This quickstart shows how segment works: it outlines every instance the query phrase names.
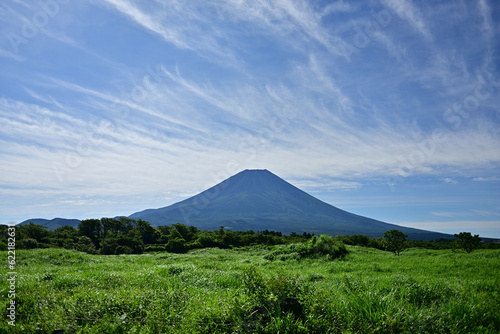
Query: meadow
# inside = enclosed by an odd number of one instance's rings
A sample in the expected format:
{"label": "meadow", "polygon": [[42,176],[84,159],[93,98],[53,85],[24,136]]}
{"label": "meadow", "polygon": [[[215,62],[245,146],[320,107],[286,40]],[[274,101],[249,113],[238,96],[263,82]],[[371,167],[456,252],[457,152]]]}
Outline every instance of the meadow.
{"label": "meadow", "polygon": [[[15,327],[9,325],[6,316],[0,323],[0,333],[51,333],[55,330],[66,333],[496,333],[500,332],[500,250],[480,249],[469,254],[450,250],[406,249],[399,257],[390,252],[358,246],[347,246],[348,255],[334,260],[321,258],[299,260],[292,258],[273,259],[269,254],[278,254],[286,245],[254,246],[230,249],[208,248],[193,250],[185,254],[161,252],[136,255],[95,255],[60,248],[17,250],[16,313]],[[4,311],[8,305],[7,266],[0,269]],[[7,260],[7,252],[0,252],[4,256]]]}

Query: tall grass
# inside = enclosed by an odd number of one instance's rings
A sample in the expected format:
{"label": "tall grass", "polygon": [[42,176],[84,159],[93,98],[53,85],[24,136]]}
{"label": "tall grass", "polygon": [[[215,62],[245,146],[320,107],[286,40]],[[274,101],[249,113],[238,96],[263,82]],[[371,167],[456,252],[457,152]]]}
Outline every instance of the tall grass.
{"label": "tall grass", "polygon": [[[288,251],[290,246],[258,247],[232,250],[202,249],[183,254],[164,253],[135,255],[97,256],[61,249],[39,249],[18,251],[16,298],[16,328],[7,325],[7,318],[0,322],[0,333],[50,333],[56,329],[63,329],[65,333],[387,333],[498,333],[500,329],[500,280],[500,250],[479,250],[470,254],[416,249],[408,249],[399,258],[390,253],[356,246],[347,246],[348,254],[333,260],[324,255],[312,258],[302,257],[299,261],[292,257],[277,262],[264,258],[271,253]],[[0,294],[7,295],[6,268],[1,268]],[[4,297],[4,311],[9,302]]]}

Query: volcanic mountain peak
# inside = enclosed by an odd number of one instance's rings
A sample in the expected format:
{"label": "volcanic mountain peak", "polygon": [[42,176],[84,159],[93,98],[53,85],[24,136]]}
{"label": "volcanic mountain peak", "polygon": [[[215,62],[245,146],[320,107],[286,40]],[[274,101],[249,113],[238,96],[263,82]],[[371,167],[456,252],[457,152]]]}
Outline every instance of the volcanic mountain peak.
{"label": "volcanic mountain peak", "polygon": [[216,191],[220,194],[216,197],[227,195],[234,195],[239,193],[250,194],[255,194],[262,195],[279,192],[293,191],[301,191],[268,170],[266,169],[247,169],[236,174],[206,191],[208,193],[212,193]]}
{"label": "volcanic mountain peak", "polygon": [[223,226],[228,229],[241,230],[263,230],[267,229],[286,233],[295,232],[300,233],[305,232],[336,235],[363,234],[372,237],[381,237],[385,231],[396,228],[408,234],[411,239],[431,240],[450,236],[438,233],[414,229],[390,224],[353,214],[330,205],[306,193],[267,170],[244,170],[195,196],[169,206],[157,209],[150,209],[132,214],[129,218],[146,220],[155,226],[182,223],[204,229],[213,230]]}

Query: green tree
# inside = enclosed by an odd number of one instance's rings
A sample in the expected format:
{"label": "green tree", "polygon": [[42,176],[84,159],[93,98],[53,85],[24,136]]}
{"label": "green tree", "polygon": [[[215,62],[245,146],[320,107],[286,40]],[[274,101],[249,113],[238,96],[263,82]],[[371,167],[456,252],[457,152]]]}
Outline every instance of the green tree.
{"label": "green tree", "polygon": [[19,239],[28,238],[36,240],[39,243],[49,243],[49,237],[51,236],[52,232],[47,229],[47,227],[35,224],[31,221],[29,224],[21,225],[16,226],[17,232],[15,233],[21,237]]}
{"label": "green tree", "polygon": [[395,253],[395,255],[399,256],[400,252],[404,249],[405,243],[407,239],[407,234],[395,229],[391,229],[393,230],[386,231],[383,236],[384,240],[385,248],[386,250],[391,251]]}
{"label": "green tree", "polygon": [[67,249],[73,249],[74,244],[80,236],[78,230],[72,226],[67,225],[58,228],[54,230],[52,239],[51,243],[60,247],[63,247]]}
{"label": "green tree", "polygon": [[126,217],[121,217],[120,216],[119,221],[121,224],[121,228],[120,226],[121,231],[123,234],[127,234],[129,231],[134,229],[135,227],[136,229],[136,221],[133,219]]}
{"label": "green tree", "polygon": [[102,237],[106,237],[108,234],[112,232],[117,233],[121,231],[121,227],[124,226],[122,223],[117,220],[113,218],[101,218],[102,232]]}
{"label": "green tree", "polygon": [[[172,227],[180,233],[181,237],[187,241],[187,242],[191,241],[192,237],[197,233],[197,231],[196,227],[192,226],[187,226],[183,224],[179,223],[174,223],[176,224],[172,224]],[[172,238],[172,235],[173,229],[170,233],[170,238]]]}
{"label": "green tree", "polygon": [[136,223],[136,227],[137,229],[140,233],[142,237],[143,242],[146,244],[155,244],[160,237],[160,233],[153,227],[151,226],[149,222],[139,219]]}
{"label": "green tree", "polygon": [[479,236],[477,234],[473,236],[470,232],[461,232],[458,234],[454,234],[454,237],[458,238],[457,243],[458,247],[463,249],[468,253],[470,253],[475,249],[479,248],[481,244],[481,240]]}
{"label": "green tree", "polygon": [[99,247],[100,239],[101,239],[102,227],[101,221],[98,219],[86,219],[88,220],[83,220],[79,223],[78,227],[80,235],[89,237],[92,241],[96,247]]}

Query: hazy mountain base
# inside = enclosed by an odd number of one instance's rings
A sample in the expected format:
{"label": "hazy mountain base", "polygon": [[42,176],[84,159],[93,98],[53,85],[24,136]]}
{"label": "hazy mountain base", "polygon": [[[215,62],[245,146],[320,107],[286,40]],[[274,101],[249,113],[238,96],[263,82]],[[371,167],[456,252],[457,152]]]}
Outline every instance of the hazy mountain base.
{"label": "hazy mountain base", "polygon": [[[163,253],[136,255],[102,256],[61,249],[17,250],[16,327],[8,325],[6,316],[0,324],[0,333],[49,333],[56,329],[62,329],[66,333],[370,333],[498,333],[500,329],[500,283],[500,250],[479,250],[469,254],[440,250],[408,249],[400,256],[370,248],[347,246],[349,254],[338,260],[312,259],[266,261],[265,256],[288,246],[258,246],[244,249],[224,250],[214,248],[197,250],[184,254]],[[2,268],[1,295],[7,296],[6,268]],[[4,299],[4,311],[9,301]]]}

